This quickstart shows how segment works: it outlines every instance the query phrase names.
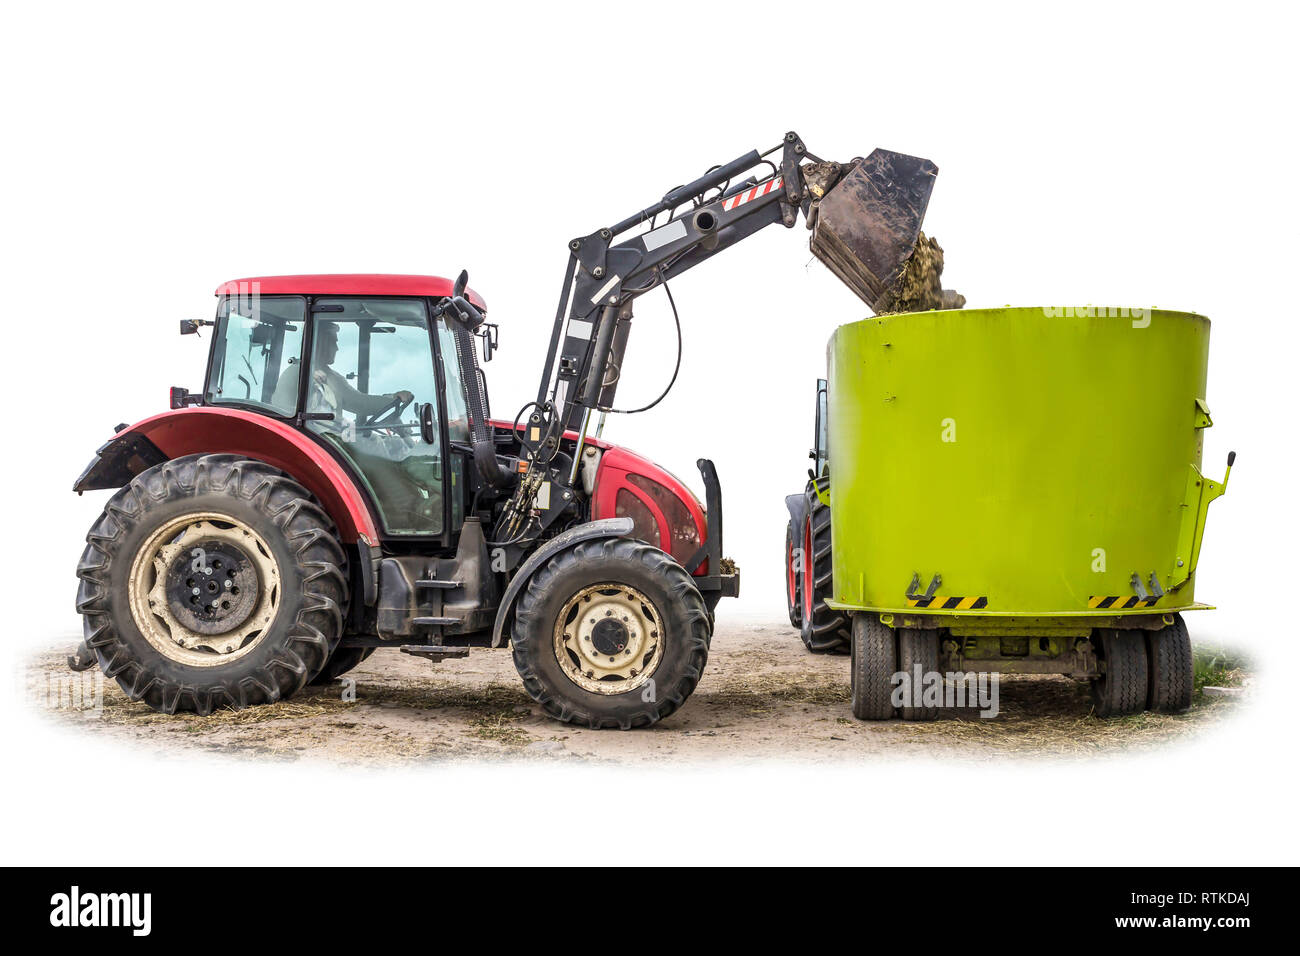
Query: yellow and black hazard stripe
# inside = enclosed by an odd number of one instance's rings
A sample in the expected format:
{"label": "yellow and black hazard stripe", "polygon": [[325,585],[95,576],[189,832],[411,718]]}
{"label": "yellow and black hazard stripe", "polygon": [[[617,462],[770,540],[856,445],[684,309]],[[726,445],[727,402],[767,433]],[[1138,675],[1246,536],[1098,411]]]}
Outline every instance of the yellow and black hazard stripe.
{"label": "yellow and black hazard stripe", "polygon": [[1149,596],[1143,599],[1132,595],[1128,596],[1090,596],[1088,606],[1092,609],[1105,609],[1118,610],[1149,607],[1153,605],[1160,599],[1156,596]]}
{"label": "yellow and black hazard stripe", "polygon": [[960,610],[981,609],[987,607],[988,601],[987,596],[949,596],[935,595],[928,597],[924,596],[910,597],[906,599],[909,607],[929,608],[947,610]]}

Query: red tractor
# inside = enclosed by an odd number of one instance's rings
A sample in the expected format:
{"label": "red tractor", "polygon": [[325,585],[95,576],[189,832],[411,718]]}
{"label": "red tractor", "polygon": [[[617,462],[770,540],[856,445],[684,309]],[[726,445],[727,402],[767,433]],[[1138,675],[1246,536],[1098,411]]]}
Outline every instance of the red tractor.
{"label": "red tractor", "polygon": [[809,217],[815,252],[870,303],[897,278],[916,241],[935,170],[930,162],[880,150],[847,166],[816,160],[792,132],[769,154],[750,153],[712,171],[616,225],[574,240],[537,396],[512,421],[491,419],[478,353],[489,360],[498,342],[483,299],[460,279],[390,275],[302,275],[242,279],[220,285],[215,319],[181,321],[182,334],[213,328],[203,392],[172,388],[169,411],[118,429],[76,482],[73,490],[118,489],[89,533],[78,571],[84,642],[69,662],[77,669],[97,665],[131,697],[165,713],[237,708],[285,699],[310,683],[334,680],[383,647],[437,660],[508,643],[527,692],[555,718],[597,728],[646,726],[682,706],[704,670],[718,600],[738,594],[738,575],[722,557],[721,492],[712,462],[699,460],[706,503],[660,466],[599,437],[619,383],[635,298],[767,225]]}

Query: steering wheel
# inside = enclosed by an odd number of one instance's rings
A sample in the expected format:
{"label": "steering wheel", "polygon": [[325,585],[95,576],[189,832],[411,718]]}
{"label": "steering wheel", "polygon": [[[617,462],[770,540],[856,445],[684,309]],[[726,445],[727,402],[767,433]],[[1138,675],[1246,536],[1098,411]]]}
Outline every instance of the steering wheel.
{"label": "steering wheel", "polygon": [[360,426],[368,429],[393,426],[400,423],[401,415],[414,400],[414,396],[405,399],[399,394],[395,394],[391,400],[374,413],[361,417]]}

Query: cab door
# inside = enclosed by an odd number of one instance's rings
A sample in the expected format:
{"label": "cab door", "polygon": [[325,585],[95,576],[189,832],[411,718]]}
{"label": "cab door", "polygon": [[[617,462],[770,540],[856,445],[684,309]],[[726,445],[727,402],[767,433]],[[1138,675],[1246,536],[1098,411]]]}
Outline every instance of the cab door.
{"label": "cab door", "polygon": [[[427,302],[417,298],[318,297],[311,305],[311,354],[307,365],[308,379],[301,385],[305,426],[342,455],[360,476],[376,507],[385,534],[395,536],[444,537],[446,530],[445,503],[447,487],[439,381]],[[429,404],[434,428],[421,427],[421,411]]]}

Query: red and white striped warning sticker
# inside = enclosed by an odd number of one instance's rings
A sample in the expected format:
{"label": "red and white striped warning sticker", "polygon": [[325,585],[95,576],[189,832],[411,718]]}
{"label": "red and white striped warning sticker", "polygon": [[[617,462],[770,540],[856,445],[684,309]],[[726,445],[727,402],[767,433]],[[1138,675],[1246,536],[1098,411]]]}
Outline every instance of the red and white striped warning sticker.
{"label": "red and white striped warning sticker", "polygon": [[772,191],[781,187],[783,180],[779,175],[767,181],[728,198],[723,201],[723,211],[730,211],[755,199],[766,195]]}

